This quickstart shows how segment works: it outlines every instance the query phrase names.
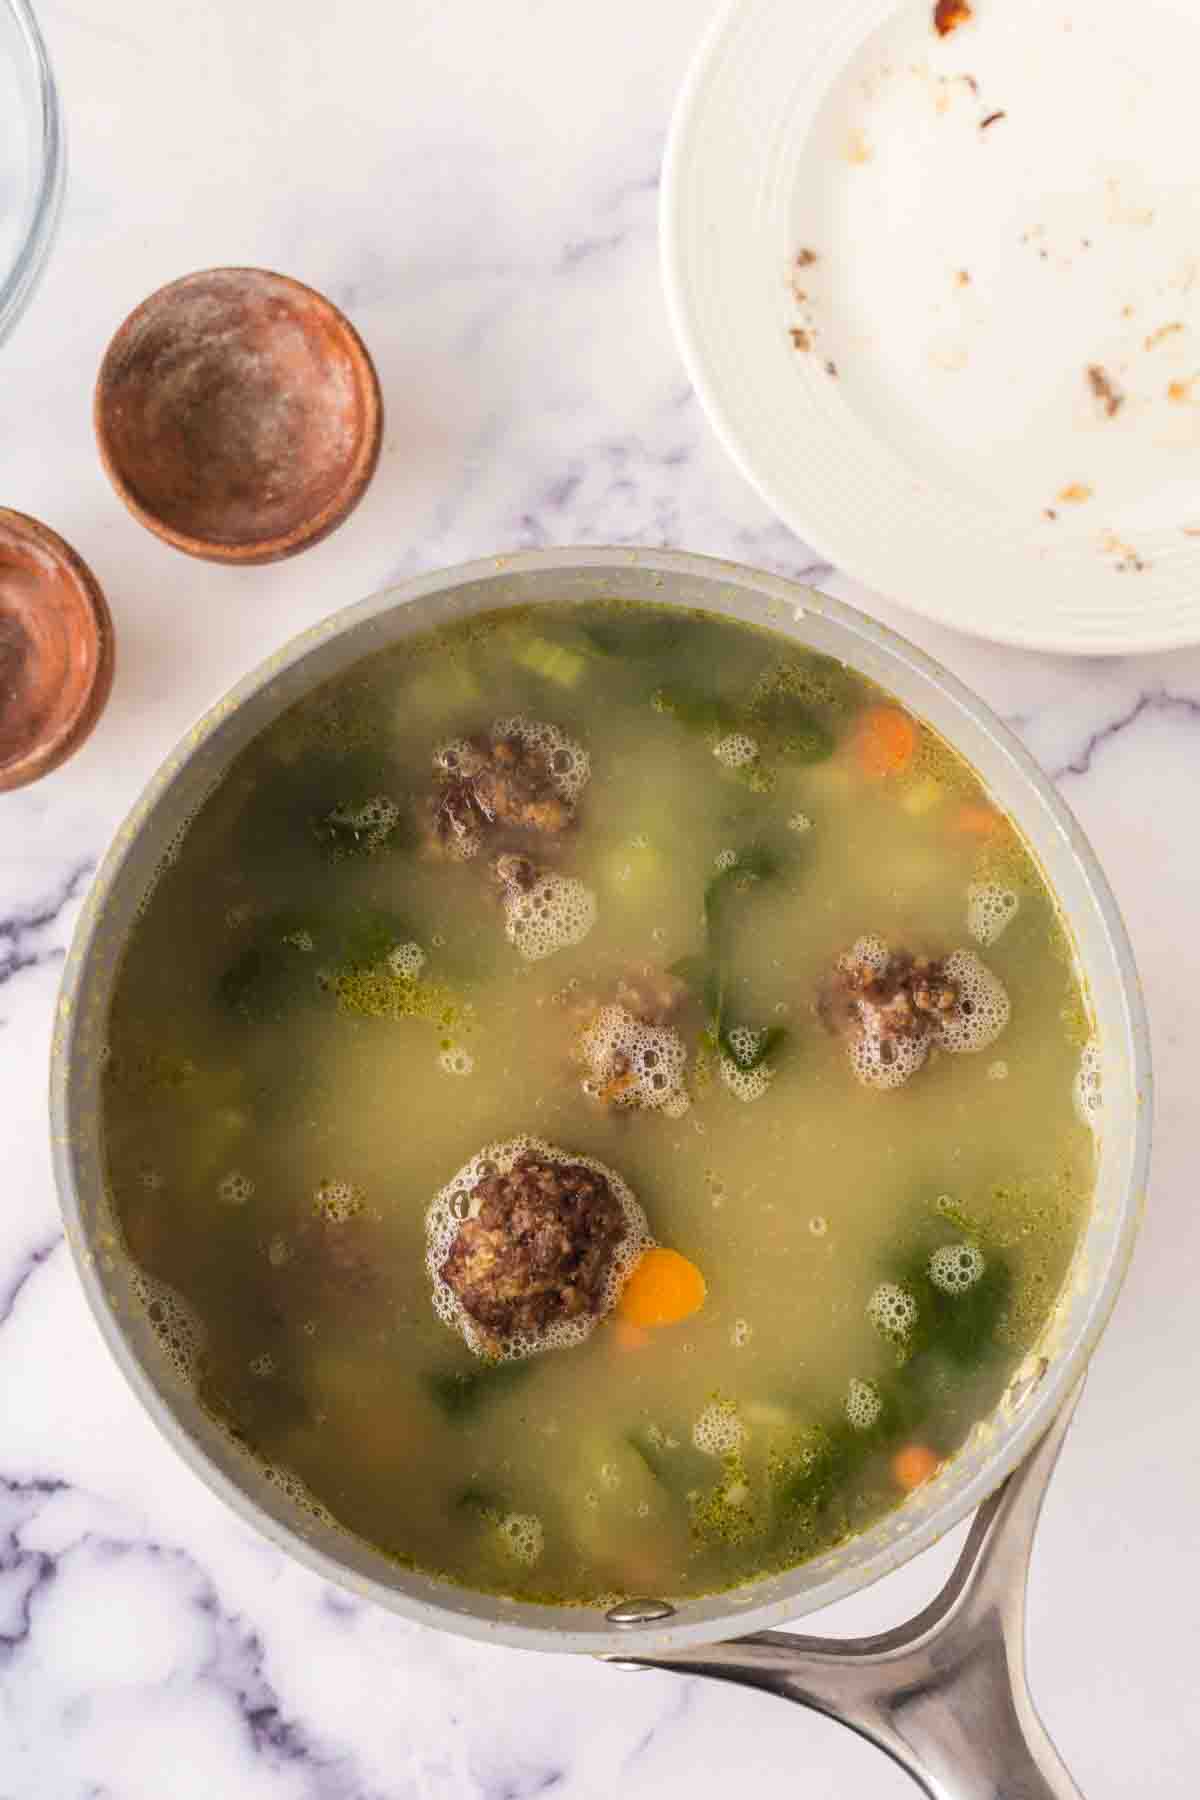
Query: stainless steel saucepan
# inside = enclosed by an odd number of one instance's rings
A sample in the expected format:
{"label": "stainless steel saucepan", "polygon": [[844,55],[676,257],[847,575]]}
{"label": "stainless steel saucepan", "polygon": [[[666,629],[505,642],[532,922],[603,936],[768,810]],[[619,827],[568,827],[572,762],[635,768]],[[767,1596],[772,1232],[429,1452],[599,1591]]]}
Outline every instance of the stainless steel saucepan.
{"label": "stainless steel saucepan", "polygon": [[[698,1673],[761,1687],[840,1718],[894,1756],[936,1800],[1062,1800],[1077,1792],[1036,1718],[1023,1675],[1023,1601],[1027,1556],[1037,1513],[1085,1365],[1109,1314],[1131,1253],[1146,1179],[1150,1132],[1150,1071],[1147,1027],[1129,943],[1108,886],[1075,821],[1030,757],[984,705],[928,657],[868,618],[791,582],[741,567],[678,553],[595,549],[522,553],[419,578],[338,614],[298,638],[238,685],[181,741],[119,832],[90,893],[66,967],[54,1042],[51,1083],[55,1165],[67,1230],[87,1296],[115,1358],[160,1428],[200,1477],[269,1538],[327,1579],[422,1623],[517,1648],[580,1653]],[[555,1609],[471,1593],[397,1566],[367,1545],[305,1515],[216,1428],[165,1361],[132,1291],[134,1272],[118,1245],[105,1191],[99,1081],[110,993],[138,906],[163,854],[235,755],[290,703],[366,655],[441,624],[500,607],[608,597],[696,607],[774,629],[793,642],[840,658],[887,688],[967,757],[1020,828],[1057,893],[1094,1013],[1103,1092],[1096,1199],[1054,1320],[990,1417],[936,1479],[866,1533],[790,1571],[708,1599],[633,1600],[604,1615],[584,1608]],[[773,1631],[859,1589],[917,1554],[978,1508],[965,1553],[942,1596],[905,1628],[848,1644]]]}

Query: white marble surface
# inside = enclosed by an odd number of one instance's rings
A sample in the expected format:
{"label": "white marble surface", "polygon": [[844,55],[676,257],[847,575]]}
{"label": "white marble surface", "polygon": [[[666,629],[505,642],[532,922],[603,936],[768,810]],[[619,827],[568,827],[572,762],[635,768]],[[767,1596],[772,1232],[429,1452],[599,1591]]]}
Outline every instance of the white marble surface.
{"label": "white marble surface", "polygon": [[[79,900],[110,832],[168,746],[202,708],[284,636],[398,575],[517,545],[607,541],[679,545],[827,576],[726,465],[684,380],[667,331],[655,264],[656,175],[671,100],[709,0],[506,0],[312,1],[42,0],[71,128],[73,177],[58,250],[33,310],[0,355],[0,500],[43,517],[79,546],[108,589],[119,631],[118,683],[100,730],[70,766],[0,803],[0,1789],[3,1800],[521,1800],[550,1791],[575,1800],[787,1789],[814,1800],[913,1792],[878,1754],[822,1720],[732,1689],[460,1644],[346,1600],[251,1536],[161,1444],[102,1349],[63,1248],[47,1153],[45,1070],[54,989]],[[1200,1758],[1195,1591],[1200,1570],[1200,1249],[1194,1144],[1200,1071],[1197,784],[1200,767],[1200,653],[1094,666],[997,650],[932,630],[829,576],[835,590],[895,620],[989,697],[1058,779],[1105,860],[1133,932],[1153,1016],[1159,1080],[1158,1141],[1148,1226],[1048,1501],[1033,1574],[1030,1664],[1043,1711],[1087,1795],[1194,1800]],[[89,435],[90,386],[109,331],[146,292],[189,268],[243,261],[279,267],[321,287],[348,308],[378,359],[390,415],[376,484],[348,528],[295,565],[227,573],[175,556],[132,524],[107,489]],[[951,1553],[946,1545],[822,1622],[830,1631],[881,1627],[930,1591]]]}

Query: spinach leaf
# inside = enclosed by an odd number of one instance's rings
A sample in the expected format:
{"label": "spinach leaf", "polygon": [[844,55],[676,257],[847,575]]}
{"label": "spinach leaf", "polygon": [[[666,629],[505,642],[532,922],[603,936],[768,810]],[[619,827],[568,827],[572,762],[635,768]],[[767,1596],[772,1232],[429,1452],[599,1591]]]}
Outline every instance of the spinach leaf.
{"label": "spinach leaf", "polygon": [[432,1400],[448,1419],[461,1422],[470,1419],[485,1404],[519,1386],[532,1372],[531,1360],[525,1359],[517,1361],[480,1362],[478,1368],[467,1370],[443,1370],[426,1372],[424,1382]]}

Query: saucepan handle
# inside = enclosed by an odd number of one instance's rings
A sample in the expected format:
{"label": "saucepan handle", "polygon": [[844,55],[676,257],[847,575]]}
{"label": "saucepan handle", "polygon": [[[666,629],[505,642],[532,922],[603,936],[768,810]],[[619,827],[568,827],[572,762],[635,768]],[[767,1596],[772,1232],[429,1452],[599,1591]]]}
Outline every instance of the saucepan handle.
{"label": "saucepan handle", "polygon": [[625,1664],[670,1669],[756,1687],[837,1719],[879,1746],[906,1769],[930,1800],[1083,1800],[1036,1713],[1025,1676],[1025,1594],[1030,1552],[1042,1501],[1083,1384],[1079,1384],[1029,1458],[980,1509],[955,1569],[939,1596],[911,1622],[873,1638],[837,1640],[770,1632],[658,1658],[631,1653]]}

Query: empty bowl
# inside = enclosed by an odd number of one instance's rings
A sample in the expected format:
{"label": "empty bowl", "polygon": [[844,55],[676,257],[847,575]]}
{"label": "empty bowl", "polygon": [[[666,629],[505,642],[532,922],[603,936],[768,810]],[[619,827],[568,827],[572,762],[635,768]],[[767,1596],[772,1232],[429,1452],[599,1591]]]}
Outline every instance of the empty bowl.
{"label": "empty bowl", "polygon": [[103,464],[126,506],[141,523],[177,549],[209,560],[239,564],[265,563],[296,554],[335,530],[359,501],[374,472],[382,439],[382,403],[375,368],[358,334],[337,308],[315,291],[283,275],[259,269],[231,268],[192,273],[155,292],[134,311],[116,333],[102,363],[95,394],[95,426]]}
{"label": "empty bowl", "polygon": [[58,216],[65,169],[65,142],[57,91],[43,41],[27,0],[0,0],[0,345],[6,338],[31,298],[51,247]]}

